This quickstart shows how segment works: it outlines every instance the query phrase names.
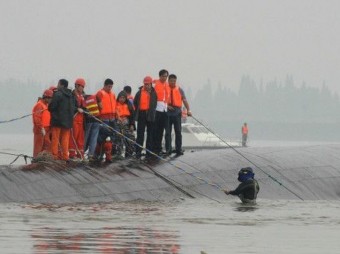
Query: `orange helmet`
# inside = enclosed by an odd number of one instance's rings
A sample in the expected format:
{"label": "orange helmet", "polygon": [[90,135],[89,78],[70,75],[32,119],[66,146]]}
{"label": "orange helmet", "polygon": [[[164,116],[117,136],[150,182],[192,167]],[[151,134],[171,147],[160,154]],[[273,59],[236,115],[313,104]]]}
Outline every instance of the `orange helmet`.
{"label": "orange helmet", "polygon": [[50,89],[46,89],[48,90],[45,90],[43,94],[43,98],[52,98],[53,96],[53,91]]}
{"label": "orange helmet", "polygon": [[143,81],[144,84],[149,84],[153,82],[153,81],[152,77],[148,76],[146,76]]}
{"label": "orange helmet", "polygon": [[84,89],[85,85],[85,80],[82,78],[78,78],[77,80],[76,78],[75,85],[79,85],[83,87]]}

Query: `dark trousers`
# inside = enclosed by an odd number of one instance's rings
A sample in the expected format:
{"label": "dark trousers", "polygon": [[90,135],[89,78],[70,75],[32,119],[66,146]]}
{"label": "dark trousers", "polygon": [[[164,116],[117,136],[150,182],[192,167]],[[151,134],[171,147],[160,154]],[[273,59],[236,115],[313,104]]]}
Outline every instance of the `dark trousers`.
{"label": "dark trousers", "polygon": [[247,141],[247,134],[242,134],[242,146],[244,146],[245,148]]}
{"label": "dark trousers", "polygon": [[117,127],[120,134],[116,134],[117,154],[119,155],[123,155],[123,151],[125,146],[125,157],[131,157],[135,150],[135,137],[133,131],[130,130],[130,126],[129,123],[123,123],[117,122]]}
{"label": "dark trousers", "polygon": [[149,151],[153,152],[153,138],[152,136],[154,123],[146,120],[147,119],[146,115],[146,111],[140,111],[139,113],[137,125],[137,134],[136,143],[138,144],[135,149],[137,157],[138,156],[140,156],[144,142],[144,138],[145,130],[145,128],[147,132],[146,143],[146,149],[147,149],[146,153],[148,157],[151,153]]}
{"label": "dark trousers", "polygon": [[153,139],[154,145],[154,149],[155,153],[159,154],[162,150],[162,141],[164,133],[164,132],[167,128],[168,124],[168,116],[166,112],[162,112],[156,111],[155,121],[154,126],[154,135]]}
{"label": "dark trousers", "polygon": [[181,124],[181,114],[176,114],[178,115],[172,115],[168,116],[168,128],[166,129],[165,140],[165,145],[167,153],[171,153],[172,151],[172,126],[174,127],[175,135],[175,146],[176,152],[181,152],[182,148],[182,143]]}

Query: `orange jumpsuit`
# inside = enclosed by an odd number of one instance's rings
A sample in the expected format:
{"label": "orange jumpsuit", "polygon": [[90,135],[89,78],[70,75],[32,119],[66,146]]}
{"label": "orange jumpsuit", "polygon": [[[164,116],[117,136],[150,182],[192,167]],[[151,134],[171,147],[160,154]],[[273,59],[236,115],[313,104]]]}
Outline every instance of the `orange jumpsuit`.
{"label": "orange jumpsuit", "polygon": [[[70,132],[69,149],[69,157],[71,158],[75,158],[75,157],[83,159],[84,157],[84,138],[85,134],[84,127],[84,113],[77,112],[74,116],[73,121],[73,126]],[[76,99],[78,108],[84,108],[85,106],[85,102],[84,98],[82,94],[78,94],[75,92],[74,94]]]}
{"label": "orange jumpsuit", "polygon": [[[36,157],[40,152],[45,151],[51,152],[51,147],[50,126],[50,122],[51,116],[49,110],[48,112],[47,103],[42,99],[40,99],[34,106],[32,110],[33,126],[34,140],[33,153],[33,157]],[[43,133],[42,129],[46,132],[44,136]]]}

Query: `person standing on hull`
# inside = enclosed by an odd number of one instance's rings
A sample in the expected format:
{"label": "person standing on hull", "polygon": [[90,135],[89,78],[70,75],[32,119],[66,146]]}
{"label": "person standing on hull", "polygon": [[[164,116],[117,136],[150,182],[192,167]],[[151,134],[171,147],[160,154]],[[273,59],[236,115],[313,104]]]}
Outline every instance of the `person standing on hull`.
{"label": "person standing on hull", "polygon": [[248,167],[241,169],[238,174],[238,181],[242,183],[234,190],[230,191],[228,190],[224,190],[225,194],[238,196],[243,203],[253,204],[257,203],[256,202],[257,195],[260,189],[258,182],[254,178],[255,175],[252,168]]}
{"label": "person standing on hull", "polygon": [[137,158],[141,158],[141,153],[144,141],[145,128],[147,133],[146,142],[146,156],[150,157],[150,151],[154,152],[153,149],[153,131],[156,112],[157,96],[155,90],[152,86],[153,81],[150,76],[146,76],[143,81],[144,85],[140,87],[134,98],[135,116],[135,121],[137,121],[137,134],[136,143],[138,144],[135,149]]}
{"label": "person standing on hull", "polygon": [[127,96],[127,98],[131,104],[132,106],[133,104],[134,98],[131,93],[132,93],[132,89],[131,86],[127,86],[129,85],[125,86],[124,85],[123,91],[126,92]]}
{"label": "person standing on hull", "polygon": [[116,135],[117,139],[117,156],[123,156],[123,150],[125,145],[125,158],[131,157],[134,152],[134,147],[135,139],[134,132],[135,128],[134,115],[134,111],[133,106],[127,98],[127,95],[125,91],[121,91],[117,97],[116,109],[117,117],[117,123],[118,131],[123,135]]}
{"label": "person standing on hull", "polygon": [[154,81],[154,88],[156,92],[157,96],[157,100],[156,113],[154,127],[154,136],[153,140],[154,144],[154,152],[159,155],[162,153],[162,141],[164,132],[167,128],[168,124],[167,105],[168,100],[169,96],[169,88],[167,80],[169,74],[167,70],[163,69],[159,71],[159,79]]}
{"label": "person standing on hull", "polygon": [[[104,152],[108,155],[110,149],[112,150],[112,143],[115,143],[116,132],[112,130],[117,130],[116,125],[116,98],[115,94],[112,90],[114,84],[112,80],[108,78],[104,82],[103,88],[96,93],[96,96],[99,109],[100,112],[99,117],[103,124],[100,129],[98,139],[98,145],[99,145],[96,149],[100,159],[103,152]],[[102,151],[103,145],[105,141],[107,141],[105,147],[106,151]],[[111,159],[106,159],[106,162],[111,162]],[[111,142],[111,148],[109,145]],[[105,156],[108,157],[110,156]]]}
{"label": "person standing on hull", "polygon": [[51,116],[48,110],[48,106],[53,96],[53,91],[48,89],[44,91],[42,98],[38,100],[38,101],[34,106],[32,110],[33,126],[34,139],[33,154],[34,159],[40,152],[45,151],[50,152],[51,148],[50,131],[50,122]]}
{"label": "person standing on hull", "polygon": [[100,123],[97,119],[99,116],[99,108],[97,102],[96,95],[85,95],[84,97],[85,101],[85,105],[87,114],[85,114],[85,138],[84,151],[88,151],[88,158],[89,162],[93,162],[96,161],[95,156],[95,150],[97,145],[97,141],[100,127]]}
{"label": "person standing on hull", "polygon": [[76,111],[73,118],[73,126],[71,130],[70,136],[69,147],[69,155],[70,159],[79,159],[83,160],[84,158],[84,115],[85,103],[83,95],[84,93],[85,81],[82,77],[75,80],[75,89],[73,90],[73,94],[76,100],[76,104],[77,106]]}
{"label": "person standing on hull", "polygon": [[241,130],[242,136],[242,146],[245,147],[247,146],[248,130],[248,128],[247,123],[243,123],[245,124],[243,125]]}
{"label": "person standing on hull", "polygon": [[172,152],[172,140],[171,136],[172,130],[172,126],[174,127],[175,135],[175,149],[177,155],[183,155],[182,146],[181,122],[182,116],[182,102],[184,105],[186,110],[187,116],[192,116],[189,105],[186,99],[184,91],[177,85],[176,80],[177,82],[177,76],[174,74],[170,74],[168,79],[170,94],[168,102],[168,109],[167,113],[169,121],[168,124],[168,128],[166,129],[165,140],[165,145],[167,154],[170,155]]}
{"label": "person standing on hull", "polygon": [[[70,131],[73,125],[73,119],[74,113],[76,109],[76,102],[71,90],[68,87],[68,81],[65,79],[60,79],[58,83],[57,89],[54,93],[51,101],[48,108],[51,114],[51,127],[52,137],[51,148],[52,154],[55,159],[61,159],[65,161],[69,161],[69,145]],[[58,148],[60,142],[61,148],[61,158],[59,157],[58,152]]]}

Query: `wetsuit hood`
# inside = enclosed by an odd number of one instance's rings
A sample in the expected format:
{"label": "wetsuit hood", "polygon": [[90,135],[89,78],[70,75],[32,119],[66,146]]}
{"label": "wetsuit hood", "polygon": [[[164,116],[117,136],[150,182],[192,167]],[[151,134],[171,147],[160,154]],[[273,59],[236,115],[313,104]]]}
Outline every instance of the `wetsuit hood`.
{"label": "wetsuit hood", "polygon": [[254,175],[255,175],[252,168],[248,167],[247,168],[243,168],[239,171],[238,176],[238,181],[243,182],[245,182],[250,179],[254,179]]}

